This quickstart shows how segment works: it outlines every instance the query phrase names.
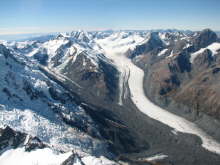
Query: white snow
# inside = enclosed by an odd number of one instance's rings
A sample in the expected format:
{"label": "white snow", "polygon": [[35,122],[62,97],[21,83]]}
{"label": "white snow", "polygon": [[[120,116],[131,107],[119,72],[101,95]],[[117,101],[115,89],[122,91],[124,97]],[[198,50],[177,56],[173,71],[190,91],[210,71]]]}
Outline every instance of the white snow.
{"label": "white snow", "polygon": [[[69,151],[73,148],[92,152],[90,146],[95,146],[94,144],[101,143],[97,140],[91,140],[90,136],[64,123],[59,117],[52,109],[51,105],[59,107],[61,114],[67,118],[71,118],[76,117],[79,119],[86,120],[91,124],[91,129],[95,128],[93,121],[87,115],[82,108],[73,104],[67,101],[66,104],[62,104],[58,101],[52,99],[49,93],[48,88],[49,88],[48,83],[52,86],[58,91],[62,93],[65,91],[62,87],[55,83],[51,81],[43,74],[36,68],[38,68],[36,63],[34,67],[30,67],[28,61],[24,61],[28,64],[25,68],[21,67],[14,61],[9,61],[14,68],[9,68],[6,64],[5,58],[0,54],[0,91],[5,87],[10,90],[13,94],[22,98],[22,101],[8,99],[4,92],[0,92],[0,127],[7,125],[17,131],[23,132],[39,138],[45,143],[52,145],[54,149],[65,151]],[[28,94],[23,89],[24,84],[24,80],[28,81],[32,87],[31,89],[39,91],[43,94],[43,97],[32,100]],[[9,71],[13,79],[7,82],[5,80],[6,75]],[[55,73],[52,73],[60,79],[63,80],[64,78]],[[52,103],[49,107],[48,103]]]}
{"label": "white snow", "polygon": [[111,48],[117,49],[120,53],[122,51],[126,51],[129,49],[127,48],[134,49],[137,44],[141,44],[146,38],[139,36],[141,35],[136,34],[128,35],[127,33],[123,32],[116,32],[118,33],[114,33],[108,37],[104,39],[100,40],[96,40],[100,45],[109,46],[109,44],[111,44]]}
{"label": "white snow", "polygon": [[165,40],[167,37],[166,38],[166,33],[161,32],[160,31],[159,36],[161,40]]}
{"label": "white snow", "polygon": [[160,39],[162,40],[165,45],[169,45],[170,44],[169,40],[166,36],[167,33],[161,32],[159,34]]}
{"label": "white snow", "polygon": [[67,80],[71,82],[77,86],[77,87],[82,88],[79,84],[70,79],[64,75],[60,75],[62,74],[56,72],[56,70],[53,71],[51,70],[47,67],[45,67],[39,64],[40,67],[55,77],[57,77],[55,78],[62,82],[65,82]]}
{"label": "white snow", "polygon": [[142,160],[146,160],[150,162],[158,160],[162,160],[168,157],[167,155],[161,154],[156,154],[158,155],[154,155],[150,157],[145,158]]}
{"label": "white snow", "polygon": [[14,164],[23,165],[59,165],[67,159],[72,153],[72,152],[65,153],[61,154],[57,154],[52,151],[51,149],[47,148],[43,149],[39,149],[29,152],[25,152],[25,148],[18,148],[16,149],[12,149],[8,150],[1,155],[0,158],[0,164],[3,165],[16,165]]}
{"label": "white snow", "polygon": [[84,164],[85,162],[85,165],[117,165],[115,162],[111,161],[106,158],[102,156],[98,158],[97,158],[93,156],[86,156],[88,157],[83,157],[82,160]]}
{"label": "white snow", "polygon": [[33,41],[22,41],[24,42],[19,42],[15,43],[17,48],[19,49],[23,49],[29,46],[30,45],[31,45],[35,42]]}
{"label": "white snow", "polygon": [[185,47],[183,49],[189,48],[189,47],[193,45],[189,43],[187,43]]}
{"label": "white snow", "polygon": [[174,135],[178,135],[178,133],[175,129],[171,131]]}
{"label": "white snow", "polygon": [[[14,164],[23,165],[59,165],[69,158],[72,154],[72,152],[60,153],[58,153],[54,151],[49,148],[39,149],[34,150],[30,152],[26,152],[24,147],[19,147],[21,148],[13,149],[9,149],[4,152],[0,155],[0,164],[3,165],[16,165]],[[98,157],[87,155],[89,154],[82,153],[82,154],[87,156],[85,156],[81,158],[82,162],[86,165],[116,165],[118,164],[114,162],[104,157],[105,156]],[[82,165],[81,161],[77,158],[76,158],[73,165]]]}
{"label": "white snow", "polygon": [[35,49],[26,55],[29,57],[31,57],[39,51],[39,48],[37,48]]}
{"label": "white snow", "polygon": [[163,50],[159,52],[158,56],[161,56],[165,54],[168,50],[169,49],[163,49]]}
{"label": "white snow", "polygon": [[7,45],[8,43],[8,42],[4,40],[0,40],[0,44]]}
{"label": "white snow", "polygon": [[60,39],[54,39],[56,40],[51,40],[45,43],[44,44],[43,46],[48,50],[48,54],[53,55],[55,54],[58,48],[60,48],[60,46],[65,44],[69,41],[68,40]]}
{"label": "white snow", "polygon": [[1,110],[0,113],[0,125],[7,125],[15,129],[15,130],[27,133],[33,136],[36,136],[43,140],[46,143],[53,145],[54,148],[59,150],[69,151],[71,147],[72,148],[77,148],[77,146],[73,145],[71,145],[65,142],[65,139],[69,138],[69,141],[73,141],[76,143],[77,141],[81,141],[81,147],[83,147],[83,140],[87,137],[82,134],[76,130],[73,129],[71,130],[66,126],[59,123],[54,120],[54,122],[51,121],[29,110],[23,110],[25,111],[17,110],[15,109],[10,111],[6,109],[6,107],[3,108],[6,110]]}
{"label": "white snow", "polygon": [[220,43],[214,42],[216,43],[213,43],[205,48],[201,48],[201,49],[191,54],[190,62],[193,63],[195,58],[200,54],[202,53],[207,49],[211,50],[213,56],[217,54],[218,52],[216,51],[220,50]]}
{"label": "white snow", "polygon": [[146,39],[141,37],[140,36],[135,34],[130,36],[125,37],[126,35],[126,33],[118,32],[119,33],[114,33],[108,37],[104,39],[96,40],[96,41],[101,47],[105,49],[103,53],[110,59],[112,59],[111,54],[111,53],[108,54],[107,52],[111,52],[113,49],[115,54],[119,54],[119,55],[114,57],[116,58],[112,60],[117,60],[117,67],[119,67],[120,74],[119,83],[120,91],[119,96],[120,94],[118,103],[119,105],[123,105],[123,98],[127,97],[125,93],[123,96],[124,79],[127,79],[129,74],[128,74],[129,72],[127,71],[128,67],[124,67],[123,56],[119,56],[121,52],[125,52],[129,49],[134,49],[136,45],[140,44],[141,43]]}
{"label": "white snow", "polygon": [[165,57],[167,58],[172,58],[174,56],[173,49],[171,53],[169,56]]}
{"label": "white snow", "polygon": [[73,46],[72,45],[69,49],[69,53],[71,56],[77,53],[77,48]]}
{"label": "white snow", "polygon": [[[212,152],[214,152],[220,154],[220,144],[210,136],[208,135],[194,124],[188,121],[183,118],[169,112],[152,103],[145,95],[143,86],[144,72],[140,68],[133,64],[131,60],[125,57],[124,54],[126,51],[127,45],[124,49],[123,45],[122,47],[115,47],[113,41],[106,39],[97,42],[101,45],[105,52],[105,55],[109,58],[114,61],[115,64],[121,72],[128,72],[129,75],[130,73],[129,81],[128,81],[131,94],[131,98],[132,100],[136,105],[139,110],[147,115],[153,119],[157,120],[169,126],[177,131],[196,135],[200,137],[202,141],[202,146],[208,150]],[[173,53],[170,54],[173,55]]]}

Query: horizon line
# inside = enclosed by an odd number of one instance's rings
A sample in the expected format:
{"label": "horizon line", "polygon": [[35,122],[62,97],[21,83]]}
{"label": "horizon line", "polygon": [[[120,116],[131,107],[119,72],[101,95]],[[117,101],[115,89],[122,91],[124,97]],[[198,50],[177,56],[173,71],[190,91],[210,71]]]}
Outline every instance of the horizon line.
{"label": "horizon line", "polygon": [[104,31],[164,31],[168,30],[179,31],[193,31],[191,32],[201,31],[205,29],[210,29],[215,32],[220,32],[220,30],[214,30],[211,28],[205,28],[194,30],[187,29],[171,28],[157,28],[141,29],[133,28],[135,29],[129,28],[130,29],[122,28],[115,29],[113,28],[96,28],[92,29],[76,28],[70,28],[73,30],[68,29],[64,30],[53,30],[37,31],[26,31],[8,32],[1,32],[1,27],[0,29],[0,36],[4,36],[21,35],[36,35],[45,34],[66,33],[76,31],[85,31],[89,32]]}

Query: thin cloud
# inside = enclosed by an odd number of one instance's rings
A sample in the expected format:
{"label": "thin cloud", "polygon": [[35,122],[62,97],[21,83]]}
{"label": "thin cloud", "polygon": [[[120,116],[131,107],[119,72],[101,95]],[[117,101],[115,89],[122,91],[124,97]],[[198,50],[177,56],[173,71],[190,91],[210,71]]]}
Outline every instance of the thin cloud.
{"label": "thin cloud", "polygon": [[11,28],[0,28],[0,35],[11,35],[24,34],[41,33],[48,33],[63,32],[67,32],[75,30],[79,30],[80,29],[90,31],[100,31],[109,30],[106,28],[89,28],[73,27],[56,27],[58,28],[54,27],[12,27],[14,28],[9,27]]}

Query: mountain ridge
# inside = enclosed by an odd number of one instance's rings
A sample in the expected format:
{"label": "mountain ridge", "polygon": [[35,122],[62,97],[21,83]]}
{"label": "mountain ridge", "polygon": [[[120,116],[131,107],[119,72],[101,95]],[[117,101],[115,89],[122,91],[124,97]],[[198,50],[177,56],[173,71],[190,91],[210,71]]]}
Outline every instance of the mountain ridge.
{"label": "mountain ridge", "polygon": [[[211,163],[217,165],[219,161],[219,155],[204,148],[204,138],[179,131],[156,118],[141,112],[138,106],[139,100],[135,101],[133,90],[135,86],[131,86],[131,76],[136,75],[131,73],[133,65],[144,71],[144,87],[146,96],[153,102],[171,112],[187,119],[202,128],[209,134],[218,140],[218,122],[212,122],[212,115],[197,111],[192,113],[185,107],[188,103],[187,99],[195,95],[185,96],[185,92],[188,94],[187,81],[195,82],[199,84],[201,79],[198,74],[210,68],[211,79],[206,81],[217,82],[216,77],[218,73],[218,65],[212,68],[214,64],[218,62],[218,40],[215,34],[208,30],[204,31],[192,33],[176,31],[166,31],[152,32],[142,31],[128,31],[88,32],[80,31],[69,33],[62,33],[50,38],[19,42],[2,42],[6,46],[0,45],[1,68],[1,94],[1,114],[4,118],[1,122],[17,130],[30,134],[35,134],[41,140],[50,144],[55,144],[56,137],[62,150],[67,151],[73,147],[76,153],[85,152],[96,157],[104,156],[117,162],[133,164],[144,164],[140,160],[160,153],[165,156],[161,159],[156,159],[147,163],[177,164],[181,165],[198,163],[203,164]],[[36,133],[33,128],[45,130],[45,138],[41,132]],[[81,161],[76,157],[69,158],[69,162]],[[194,61],[191,58],[193,53],[198,52],[194,57]],[[211,97],[215,102],[217,97]],[[193,107],[189,106],[198,109],[199,105]],[[38,126],[39,121],[43,124]],[[131,60],[130,64],[125,62]],[[176,103],[172,103],[175,98]],[[179,111],[178,108],[184,111]]]}

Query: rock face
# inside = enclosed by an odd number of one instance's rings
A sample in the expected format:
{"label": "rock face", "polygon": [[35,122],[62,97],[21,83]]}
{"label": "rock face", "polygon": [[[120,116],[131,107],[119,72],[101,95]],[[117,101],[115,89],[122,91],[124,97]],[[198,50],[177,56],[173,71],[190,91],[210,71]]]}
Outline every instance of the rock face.
{"label": "rock face", "polygon": [[8,126],[4,127],[6,128],[0,128],[0,152],[4,150],[4,149],[11,148],[15,149],[19,147],[25,147],[25,151],[30,152],[33,150],[38,149],[42,149],[47,147],[47,145],[41,142],[41,140],[36,137],[33,137],[28,135],[24,133],[18,132],[20,131],[15,131]]}
{"label": "rock face", "polygon": [[216,42],[218,37],[217,38],[217,34],[209,29],[206,29],[201,32],[199,32],[199,33],[195,38],[194,40],[193,38],[193,43],[195,50],[200,50],[198,49],[206,47],[214,42]]}
{"label": "rock face", "polygon": [[208,49],[205,50],[205,51],[200,54],[200,55],[196,57],[193,63],[193,67],[196,68],[193,70],[198,71],[203,70],[208,68],[212,66],[211,65],[215,63],[216,57],[213,57],[212,52]]}
{"label": "rock face", "polygon": [[1,128],[0,131],[0,149],[1,151],[6,148],[9,147],[17,148],[20,144],[24,143],[25,139],[26,139],[26,135],[19,132],[16,132],[9,127],[8,126],[5,128]]}
{"label": "rock face", "polygon": [[49,58],[47,54],[45,49],[41,49],[33,55],[34,59],[37,59],[35,60],[40,61],[38,62],[42,65],[47,65],[48,58]]}
{"label": "rock face", "polygon": [[152,32],[154,33],[150,33],[145,42],[146,43],[144,43],[140,45],[136,46],[135,50],[133,50],[131,54],[129,54],[127,55],[131,58],[133,58],[139,55],[146,54],[150,52],[159,50],[163,48],[164,47],[164,43],[162,41],[159,37],[158,33],[156,32]]}
{"label": "rock face", "polygon": [[60,73],[64,75],[78,84],[84,89],[86,89],[86,90],[82,92],[82,96],[87,96],[91,98],[84,98],[87,99],[92,99],[95,97],[96,101],[98,100],[102,101],[111,102],[117,101],[118,95],[118,74],[119,74],[117,70],[114,66],[113,64],[107,62],[100,58],[97,59],[98,61],[94,63],[90,58],[88,58],[87,52],[82,52],[78,55],[77,56],[75,60],[74,57],[69,58],[67,63],[59,71]]}
{"label": "rock face", "polygon": [[0,54],[2,54],[6,57],[9,57],[7,56],[11,53],[10,52],[4,45],[0,44]]}

